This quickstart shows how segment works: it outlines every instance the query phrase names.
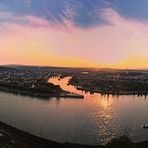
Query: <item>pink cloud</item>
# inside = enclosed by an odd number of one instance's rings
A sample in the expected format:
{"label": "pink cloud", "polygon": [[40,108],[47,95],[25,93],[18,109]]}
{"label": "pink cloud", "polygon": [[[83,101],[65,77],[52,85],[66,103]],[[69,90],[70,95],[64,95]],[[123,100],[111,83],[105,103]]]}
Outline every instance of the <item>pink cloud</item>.
{"label": "pink cloud", "polygon": [[[28,52],[31,52],[31,55],[38,57],[38,60],[42,61],[44,56],[44,58],[51,66],[53,61],[54,65],[58,58],[64,61],[67,59],[73,62],[77,63],[76,59],[83,59],[82,64],[85,60],[93,65],[102,64],[103,65],[110,64],[116,64],[120,63],[124,61],[130,57],[137,56],[143,57],[144,56],[148,56],[148,22],[142,22],[135,20],[129,19],[122,16],[114,10],[106,8],[101,10],[101,17],[106,21],[110,23],[88,29],[84,29],[77,27],[70,21],[64,20],[66,27],[62,25],[62,29],[50,22],[43,18],[39,18],[34,16],[26,16],[22,18],[16,18],[19,19],[24,19],[27,23],[24,25],[13,23],[8,22],[2,25],[0,31],[0,43],[1,41],[0,48],[1,56],[10,57],[14,56],[14,58],[18,56],[24,58],[30,57]],[[11,16],[10,14],[6,14],[7,18]],[[4,53],[3,50],[8,51]],[[51,57],[51,61],[49,60]],[[63,63],[61,62],[59,65]]]}

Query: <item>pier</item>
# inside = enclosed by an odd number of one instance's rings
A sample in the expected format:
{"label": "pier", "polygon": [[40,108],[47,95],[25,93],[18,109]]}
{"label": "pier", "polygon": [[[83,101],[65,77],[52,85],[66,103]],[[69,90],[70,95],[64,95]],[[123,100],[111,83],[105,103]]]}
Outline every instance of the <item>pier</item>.
{"label": "pier", "polygon": [[77,94],[73,93],[62,93],[61,92],[60,97],[67,98],[84,98],[84,95]]}

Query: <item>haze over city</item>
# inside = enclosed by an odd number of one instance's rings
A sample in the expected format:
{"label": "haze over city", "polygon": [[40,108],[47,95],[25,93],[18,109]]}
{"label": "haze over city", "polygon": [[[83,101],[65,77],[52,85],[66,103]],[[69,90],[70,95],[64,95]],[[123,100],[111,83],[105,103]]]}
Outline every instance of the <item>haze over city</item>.
{"label": "haze over city", "polygon": [[76,67],[91,67],[124,68],[147,68],[148,66],[148,8],[147,10],[148,0],[78,0],[5,0],[1,0],[0,3],[0,65],[11,64],[36,65]]}

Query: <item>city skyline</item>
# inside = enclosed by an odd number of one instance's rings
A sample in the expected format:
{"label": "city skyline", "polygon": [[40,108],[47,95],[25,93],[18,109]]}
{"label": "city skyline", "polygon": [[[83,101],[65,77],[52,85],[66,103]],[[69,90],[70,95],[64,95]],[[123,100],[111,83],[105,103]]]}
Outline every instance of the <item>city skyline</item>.
{"label": "city skyline", "polygon": [[148,68],[148,12],[147,8],[148,2],[147,0],[105,0],[75,0],[77,1],[69,0],[1,0],[0,5],[0,64],[15,64],[32,65],[55,66],[76,67],[119,68]]}

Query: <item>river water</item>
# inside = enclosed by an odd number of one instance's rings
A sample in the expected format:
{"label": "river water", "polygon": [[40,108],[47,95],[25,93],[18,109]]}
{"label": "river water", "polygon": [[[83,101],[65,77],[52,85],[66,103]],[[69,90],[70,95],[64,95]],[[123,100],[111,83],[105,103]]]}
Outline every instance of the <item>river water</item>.
{"label": "river water", "polygon": [[68,87],[67,83],[70,78],[70,76],[60,80],[56,77],[49,79],[49,82],[60,85],[62,89],[84,95],[84,99],[72,98],[61,98],[41,99],[24,96],[22,96],[1,92],[0,93],[0,120],[18,128],[36,135],[52,140],[60,142],[69,142],[85,144],[104,144],[110,139],[124,134],[128,134],[130,138],[134,141],[142,141],[148,139],[148,130],[142,129],[142,125],[148,122],[148,98],[135,96],[103,96],[99,94],[92,94],[86,93],[82,91],[76,90],[76,88],[70,85]]}

